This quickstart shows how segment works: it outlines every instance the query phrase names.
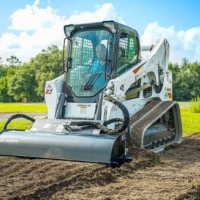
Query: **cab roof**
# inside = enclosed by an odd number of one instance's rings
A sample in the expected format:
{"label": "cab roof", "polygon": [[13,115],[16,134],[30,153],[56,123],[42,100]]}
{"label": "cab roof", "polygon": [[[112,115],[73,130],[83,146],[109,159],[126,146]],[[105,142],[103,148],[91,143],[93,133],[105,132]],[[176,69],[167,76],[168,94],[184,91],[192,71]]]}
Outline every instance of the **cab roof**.
{"label": "cab roof", "polygon": [[74,31],[77,31],[83,29],[90,29],[101,28],[105,28],[110,29],[104,25],[107,24],[113,24],[114,28],[116,32],[114,33],[121,34],[119,33],[124,32],[129,34],[133,34],[139,37],[138,32],[134,29],[123,24],[119,23],[115,21],[104,21],[100,22],[89,23],[77,24],[73,24],[65,25],[64,28],[65,31],[67,27],[72,26],[74,27]]}

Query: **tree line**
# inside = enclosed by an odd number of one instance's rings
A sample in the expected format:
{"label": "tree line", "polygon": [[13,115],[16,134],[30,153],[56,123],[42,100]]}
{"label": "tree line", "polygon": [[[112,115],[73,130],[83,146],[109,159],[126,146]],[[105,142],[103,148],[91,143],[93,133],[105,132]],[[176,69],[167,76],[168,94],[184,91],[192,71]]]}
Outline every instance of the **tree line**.
{"label": "tree line", "polygon": [[174,63],[169,63],[169,66],[168,66],[171,71],[173,75],[173,99],[179,101],[187,101],[199,96],[200,96],[200,63],[198,62],[189,62],[189,60],[185,58],[181,61],[183,62],[179,65],[177,63],[173,64]]}
{"label": "tree line", "polygon": [[[27,99],[31,102],[40,102],[44,100],[44,89],[46,80],[51,80],[57,77],[62,74],[62,51],[57,46],[53,45],[43,50],[37,55],[33,58],[27,63],[22,63],[17,57],[13,56],[7,59],[7,64],[3,64],[0,57],[0,102],[11,102],[22,101],[23,99]],[[173,99],[180,101],[186,101],[196,97],[200,95],[200,62],[191,62],[184,58],[181,64],[173,63],[169,63],[169,68],[172,72],[173,76]]]}
{"label": "tree line", "polygon": [[0,102],[10,102],[21,101],[25,99],[32,102],[40,102],[44,100],[44,89],[46,80],[51,80],[57,77],[62,74],[62,51],[57,46],[53,45],[46,49],[42,50],[42,52],[37,55],[33,58],[27,63],[22,63],[17,57],[13,56],[7,59],[7,64],[5,65],[1,64],[1,59],[0,62]]}

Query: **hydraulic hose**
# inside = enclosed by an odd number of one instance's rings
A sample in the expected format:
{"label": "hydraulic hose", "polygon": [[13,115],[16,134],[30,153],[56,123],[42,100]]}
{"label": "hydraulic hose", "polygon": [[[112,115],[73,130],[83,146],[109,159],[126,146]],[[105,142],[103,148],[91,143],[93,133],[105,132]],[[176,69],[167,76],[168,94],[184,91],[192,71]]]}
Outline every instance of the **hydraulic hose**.
{"label": "hydraulic hose", "polygon": [[[111,102],[117,106],[119,107],[122,112],[124,116],[124,118],[116,118],[110,119],[106,121],[102,124],[98,122],[90,121],[86,121],[72,122],[71,125],[83,126],[87,125],[88,126],[94,127],[98,129],[99,129],[105,133],[109,135],[118,134],[122,132],[129,127],[129,123],[130,119],[128,110],[127,109],[123,104],[112,97],[106,94],[105,99]],[[113,129],[106,128],[108,127],[106,126],[112,123],[116,123],[114,122],[120,122],[122,123],[118,125],[117,128]]]}
{"label": "hydraulic hose", "polygon": [[[109,95],[105,95],[105,99],[111,102],[119,108],[122,112],[124,116],[124,119],[119,118],[115,118],[105,121],[103,125],[105,127],[102,127],[102,125],[100,126],[105,129],[103,131],[111,135],[114,134],[119,133],[125,130],[129,125],[130,117],[129,118],[129,113],[126,107],[120,102],[115,99]],[[123,122],[115,129],[108,129],[106,126],[109,124],[113,123],[116,122]]]}
{"label": "hydraulic hose", "polygon": [[35,122],[35,119],[27,115],[23,114],[16,114],[12,116],[7,120],[7,121],[3,128],[3,130],[7,129],[7,127],[12,120],[19,118],[24,118],[31,121],[31,122]]}

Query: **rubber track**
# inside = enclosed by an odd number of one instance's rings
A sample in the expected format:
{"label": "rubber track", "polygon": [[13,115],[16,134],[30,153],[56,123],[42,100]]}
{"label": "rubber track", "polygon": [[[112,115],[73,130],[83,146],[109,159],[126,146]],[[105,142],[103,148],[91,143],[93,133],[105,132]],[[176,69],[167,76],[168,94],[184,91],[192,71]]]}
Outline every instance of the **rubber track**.
{"label": "rubber track", "polygon": [[131,132],[132,139],[135,145],[140,146],[142,146],[142,141],[143,133],[146,129],[148,127],[154,122],[158,119],[168,110],[176,104],[176,102],[172,101],[164,101],[154,100],[150,102],[146,105],[146,106],[133,116],[132,116],[130,120]]}

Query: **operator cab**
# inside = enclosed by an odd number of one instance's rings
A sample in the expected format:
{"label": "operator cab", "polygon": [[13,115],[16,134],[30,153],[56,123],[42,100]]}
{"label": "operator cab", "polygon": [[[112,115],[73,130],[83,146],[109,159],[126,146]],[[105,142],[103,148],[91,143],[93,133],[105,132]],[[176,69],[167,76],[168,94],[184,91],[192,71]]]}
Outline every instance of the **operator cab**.
{"label": "operator cab", "polygon": [[138,32],[133,29],[113,21],[105,21],[103,22],[93,23],[89,24],[69,25],[64,26],[64,31],[66,36],[65,40],[68,40],[67,45],[64,45],[65,60],[64,64],[65,76],[65,93],[67,93],[68,98],[68,102],[85,102],[90,103],[95,102],[100,93],[106,86],[109,80],[117,77],[124,73],[140,60],[140,49]]}

